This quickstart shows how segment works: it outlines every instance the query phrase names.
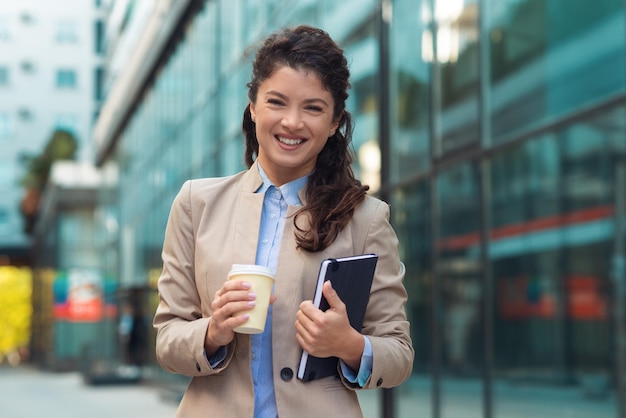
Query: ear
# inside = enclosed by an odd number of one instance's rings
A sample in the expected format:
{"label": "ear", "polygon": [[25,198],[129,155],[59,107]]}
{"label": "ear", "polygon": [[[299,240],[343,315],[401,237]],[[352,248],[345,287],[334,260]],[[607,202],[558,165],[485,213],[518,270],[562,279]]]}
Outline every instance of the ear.
{"label": "ear", "polygon": [[256,117],[255,112],[255,104],[253,102],[249,102],[249,105],[251,116],[252,121],[255,121]]}
{"label": "ear", "polygon": [[344,115],[343,110],[332,122],[330,127],[330,131],[331,131],[334,133],[338,129],[340,122],[342,119]]}
{"label": "ear", "polygon": [[330,126],[329,133],[329,137],[333,135],[335,135],[334,134],[338,128],[339,124],[339,120],[333,120],[333,121]]}

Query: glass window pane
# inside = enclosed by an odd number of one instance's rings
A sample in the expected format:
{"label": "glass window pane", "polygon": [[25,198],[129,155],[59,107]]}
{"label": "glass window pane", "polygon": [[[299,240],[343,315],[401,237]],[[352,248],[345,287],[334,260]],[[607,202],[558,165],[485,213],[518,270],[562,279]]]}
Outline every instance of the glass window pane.
{"label": "glass window pane", "polygon": [[626,76],[624,48],[626,40],[624,2],[620,0],[598,0],[591,5],[585,0],[574,0],[564,3],[556,1],[487,0],[491,79],[490,92],[492,134],[495,142],[506,140],[513,132],[526,129],[549,119],[577,109],[581,106],[604,99],[624,90]]}
{"label": "glass window pane", "polygon": [[[393,3],[393,23],[390,28],[390,94],[391,138],[389,167],[391,171],[390,176],[392,183],[412,173],[428,170],[430,163],[430,140],[429,121],[431,116],[429,86],[431,81],[430,66],[424,58],[425,51],[423,45],[424,38],[428,38],[428,31],[422,15],[417,11],[415,0],[400,0]],[[415,41],[422,38],[422,42]]]}
{"label": "glass window pane", "polygon": [[[443,417],[482,417],[483,405],[481,396],[483,383],[482,379],[483,347],[481,308],[482,301],[483,277],[480,260],[480,193],[476,167],[466,161],[440,174],[437,179],[437,187],[440,235],[436,243],[438,269],[441,292],[442,373],[441,386],[442,397],[441,410]],[[462,404],[456,401],[460,397],[464,398]]]}
{"label": "glass window pane", "polygon": [[411,326],[412,340],[415,354],[413,375],[396,391],[398,418],[432,417],[431,401],[433,361],[432,350],[432,326],[433,292],[431,211],[430,184],[429,179],[407,188],[397,190],[393,193],[391,205],[391,220],[400,242],[400,257],[406,267],[405,286],[409,295],[406,310]]}
{"label": "glass window pane", "polygon": [[380,154],[378,114],[379,104],[377,79],[379,74],[378,60],[379,54],[379,45],[375,30],[375,22],[371,20],[367,22],[362,22],[362,30],[342,43],[349,65],[352,88],[346,104],[347,108],[352,114],[355,129],[353,135],[353,145],[357,157],[354,161],[353,167],[356,175],[363,183],[369,185],[371,193],[380,189]]}
{"label": "glass window pane", "polygon": [[[614,204],[616,191],[616,154],[626,148],[626,129],[624,107],[620,107],[541,135],[494,157],[492,165],[492,222],[489,249],[494,285],[494,409],[499,417],[516,413],[525,416],[540,416],[547,413],[557,418],[590,416],[612,418],[616,416],[614,372],[616,357],[612,311],[612,261],[619,241],[615,236]],[[550,403],[533,402],[533,395],[518,383],[531,382],[554,386],[550,393]],[[557,410],[551,409],[551,403],[563,406]]]}
{"label": "glass window pane", "polygon": [[77,76],[75,70],[65,69],[57,70],[56,77],[56,86],[59,88],[72,88],[76,87],[77,81]]}
{"label": "glass window pane", "polygon": [[14,120],[8,112],[0,112],[0,140],[3,140],[11,138],[13,136],[15,127],[14,124]]}
{"label": "glass window pane", "polygon": [[[423,12],[433,23],[431,31],[423,40],[423,46],[432,48],[429,53],[424,52],[424,57],[430,57],[436,76],[437,87],[434,91],[436,104],[433,111],[439,112],[436,116],[438,129],[436,155],[444,155],[478,145],[480,141],[478,128],[479,114],[478,96],[479,88],[478,11],[478,0],[461,1],[435,0],[434,11],[430,12],[425,6]],[[427,43],[428,39],[432,39],[433,43]]]}
{"label": "glass window pane", "polygon": [[6,66],[0,66],[0,86],[4,86],[8,85],[10,80],[9,75],[9,68]]}

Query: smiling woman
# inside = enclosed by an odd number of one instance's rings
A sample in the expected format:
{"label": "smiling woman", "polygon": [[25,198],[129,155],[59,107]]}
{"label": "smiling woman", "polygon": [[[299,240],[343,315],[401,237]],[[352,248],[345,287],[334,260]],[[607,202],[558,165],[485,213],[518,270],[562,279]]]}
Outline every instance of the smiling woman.
{"label": "smiling woman", "polygon": [[[172,205],[163,248],[163,270],[158,283],[160,303],[153,321],[157,331],[157,359],[166,370],[194,377],[181,402],[177,416],[201,416],[210,408],[212,416],[261,417],[304,417],[331,416],[362,417],[355,389],[397,386],[410,376],[414,354],[404,309],[407,297],[403,282],[405,269],[399,258],[397,237],[389,222],[389,205],[365,193],[369,190],[356,179],[351,167],[352,116],[345,108],[350,75],[342,49],[322,30],[302,25],[270,35],[256,53],[242,125],[246,140],[245,156],[248,170],[229,177],[187,181]],[[362,254],[377,253],[378,261],[362,329],[350,326],[346,306],[328,281],[322,291],[331,308],[322,312],[311,303],[322,260]],[[245,322],[258,301],[253,283],[245,280],[226,280],[232,264],[255,264],[267,268],[276,279],[263,332],[251,335],[234,331]],[[337,357],[336,375],[305,382],[294,377],[303,350],[316,357]],[[236,394],[237,404],[229,401]]]}

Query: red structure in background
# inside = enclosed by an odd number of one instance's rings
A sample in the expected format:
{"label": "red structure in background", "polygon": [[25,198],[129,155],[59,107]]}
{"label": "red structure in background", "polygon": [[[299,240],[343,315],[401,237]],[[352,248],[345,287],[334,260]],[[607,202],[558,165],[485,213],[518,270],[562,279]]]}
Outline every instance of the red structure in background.
{"label": "red structure in background", "polygon": [[[498,280],[498,305],[500,315],[502,319],[553,318],[557,315],[557,303],[555,294],[543,291],[537,280],[530,280],[526,275],[513,278],[506,278]],[[606,297],[601,294],[599,278],[585,276],[574,276],[566,279],[566,302],[568,318],[578,320],[605,320],[608,314]]]}
{"label": "red structure in background", "polygon": [[55,297],[54,310],[54,318],[58,320],[63,320],[75,322],[96,322],[106,318],[110,318],[115,317],[117,312],[116,305],[112,303],[105,303],[104,290],[104,282],[101,276],[95,271],[87,269],[70,269],[67,275],[61,274],[57,277],[54,283],[54,293]]}

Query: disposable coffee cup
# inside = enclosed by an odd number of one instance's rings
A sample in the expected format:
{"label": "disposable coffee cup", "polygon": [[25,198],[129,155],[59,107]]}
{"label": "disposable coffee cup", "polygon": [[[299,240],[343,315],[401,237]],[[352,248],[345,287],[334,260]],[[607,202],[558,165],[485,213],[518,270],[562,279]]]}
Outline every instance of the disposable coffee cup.
{"label": "disposable coffee cup", "polygon": [[241,312],[235,315],[249,314],[249,319],[244,323],[234,329],[235,332],[247,334],[258,334],[264,331],[272,288],[275,280],[274,276],[268,267],[257,265],[234,264],[228,275],[228,280],[244,281],[250,283],[251,287],[249,291],[256,294],[256,303],[253,309]]}

